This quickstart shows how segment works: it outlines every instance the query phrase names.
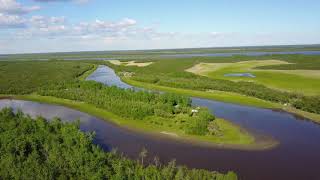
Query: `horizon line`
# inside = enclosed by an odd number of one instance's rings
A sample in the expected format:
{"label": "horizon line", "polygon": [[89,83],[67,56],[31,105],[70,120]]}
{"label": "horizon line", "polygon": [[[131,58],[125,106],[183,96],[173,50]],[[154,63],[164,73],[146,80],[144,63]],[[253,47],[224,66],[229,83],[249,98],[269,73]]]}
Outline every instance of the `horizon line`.
{"label": "horizon line", "polygon": [[274,47],[299,46],[320,46],[320,44],[283,44],[279,45],[259,45],[239,46],[225,46],[197,47],[176,48],[166,48],[146,49],[139,49],[115,50],[117,49],[111,50],[96,50],[98,51],[93,50],[89,50],[71,51],[60,51],[52,52],[46,51],[48,52],[44,52],[16,53],[8,53],[4,54],[0,53],[1,56],[10,55],[19,55],[38,54],[51,54],[68,53],[72,53],[99,52],[126,52],[145,51],[155,51],[174,50],[179,50],[198,49],[221,49],[240,48],[253,48],[258,47],[256,48],[263,47],[270,47],[270,48]]}

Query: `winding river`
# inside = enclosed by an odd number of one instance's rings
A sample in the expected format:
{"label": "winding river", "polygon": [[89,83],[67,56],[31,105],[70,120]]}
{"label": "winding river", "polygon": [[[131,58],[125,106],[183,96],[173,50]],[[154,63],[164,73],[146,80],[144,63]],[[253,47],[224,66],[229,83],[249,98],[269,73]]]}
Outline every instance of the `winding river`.
{"label": "winding river", "polygon": [[[151,160],[154,156],[158,156],[164,163],[172,159],[176,159],[177,163],[187,165],[188,167],[222,171],[232,170],[238,173],[240,179],[264,180],[285,179],[304,179],[313,180],[320,179],[320,173],[318,173],[320,162],[320,126],[304,119],[285,112],[244,106],[197,98],[192,98],[194,106],[206,106],[218,117],[227,119],[245,128],[260,134],[271,136],[281,143],[276,148],[260,151],[253,151],[229,149],[216,148],[204,146],[177,141],[169,138],[143,134],[119,127],[113,124],[94,117],[82,112],[60,106],[39,103],[27,101],[2,99],[0,102],[0,108],[9,106],[15,109],[20,109],[33,116],[41,115],[49,119],[56,117],[60,117],[64,120],[71,120],[80,119],[80,128],[84,131],[96,131],[96,137],[94,142],[106,150],[117,147],[118,151],[123,153],[130,158],[136,158],[143,146],[148,149],[148,155]],[[103,83],[107,85],[115,85],[124,88],[133,88],[131,86],[122,82],[112,69],[106,66],[100,66],[95,72],[88,77],[88,80],[95,80]]]}

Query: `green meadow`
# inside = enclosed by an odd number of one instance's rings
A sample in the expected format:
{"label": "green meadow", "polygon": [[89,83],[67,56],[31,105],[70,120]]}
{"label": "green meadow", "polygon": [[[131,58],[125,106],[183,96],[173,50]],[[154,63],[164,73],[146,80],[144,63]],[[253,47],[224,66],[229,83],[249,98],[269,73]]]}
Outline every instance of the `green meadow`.
{"label": "green meadow", "polygon": [[[299,93],[309,95],[320,95],[320,70],[285,70],[263,69],[257,69],[260,67],[268,65],[274,65],[289,64],[288,62],[276,60],[261,60],[259,61],[245,61],[234,63],[202,63],[198,64],[191,68],[186,70],[196,74],[203,75],[215,79],[224,79],[234,81],[245,81],[259,83],[272,88],[284,90],[296,93]],[[224,75],[232,73],[250,73],[256,77],[238,77],[226,76]]]}

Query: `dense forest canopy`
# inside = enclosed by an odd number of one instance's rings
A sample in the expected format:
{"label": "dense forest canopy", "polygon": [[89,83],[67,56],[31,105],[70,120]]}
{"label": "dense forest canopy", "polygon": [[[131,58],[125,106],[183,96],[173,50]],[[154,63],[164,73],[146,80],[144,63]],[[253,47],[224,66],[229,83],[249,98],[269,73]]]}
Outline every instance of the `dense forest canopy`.
{"label": "dense forest canopy", "polygon": [[41,117],[34,119],[25,115],[21,112],[14,113],[11,109],[7,108],[0,110],[0,179],[115,179],[165,179],[175,179],[179,180],[190,179],[232,180],[238,179],[232,171],[225,174],[203,170],[191,169],[181,166],[176,166],[174,160],[166,165],[162,165],[157,158],[147,166],[143,164],[144,155],[138,161],[130,160],[113,152],[105,152],[100,148],[92,143],[94,136],[92,133],[84,133],[79,130],[78,124],[74,123],[63,123],[58,119],[49,122]]}
{"label": "dense forest canopy", "polygon": [[87,63],[64,61],[13,61],[11,62],[0,62],[0,94],[28,94],[36,91],[38,87],[46,86],[55,83],[63,81],[72,80],[80,76],[85,72],[94,67],[92,66],[94,65]]}

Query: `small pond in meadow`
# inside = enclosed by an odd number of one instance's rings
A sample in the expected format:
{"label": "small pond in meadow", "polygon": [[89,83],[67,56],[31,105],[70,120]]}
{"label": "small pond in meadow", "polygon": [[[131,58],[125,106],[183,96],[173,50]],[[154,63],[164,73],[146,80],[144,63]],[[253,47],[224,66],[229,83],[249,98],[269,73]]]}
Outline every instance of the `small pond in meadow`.
{"label": "small pond in meadow", "polygon": [[255,78],[256,76],[250,73],[228,73],[223,75],[226,77],[246,77]]}

